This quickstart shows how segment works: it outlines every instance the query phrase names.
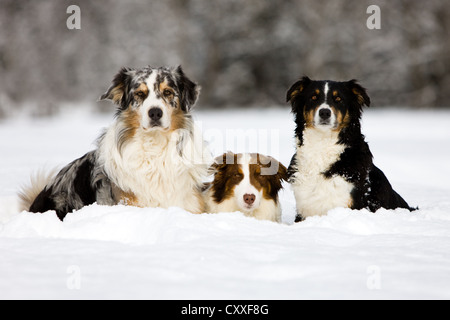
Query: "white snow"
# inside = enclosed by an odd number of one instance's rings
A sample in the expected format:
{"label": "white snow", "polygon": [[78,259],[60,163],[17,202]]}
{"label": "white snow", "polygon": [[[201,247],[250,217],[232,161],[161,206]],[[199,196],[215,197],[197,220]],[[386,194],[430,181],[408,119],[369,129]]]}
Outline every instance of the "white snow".
{"label": "white snow", "polygon": [[[144,209],[124,206],[104,207],[95,204],[68,215],[63,223],[51,212],[43,214],[19,213],[16,194],[21,185],[27,183],[31,174],[43,168],[61,167],[93,148],[93,142],[104,127],[112,123],[112,118],[79,111],[52,119],[17,119],[0,122],[0,299],[80,299],[107,298],[188,299],[450,299],[450,111],[415,111],[391,109],[386,110],[368,110],[363,117],[363,131],[374,155],[376,165],[384,171],[396,190],[413,206],[419,206],[420,210],[413,213],[400,209],[394,211],[382,210],[376,213],[338,208],[330,211],[327,216],[309,218],[298,224],[293,224],[295,213],[295,200],[288,184],[282,192],[283,224],[247,218],[241,213],[229,213],[194,215],[177,208],[163,209]],[[216,156],[226,151],[258,151],[271,155],[288,165],[294,150],[293,120],[288,107],[284,109],[254,110],[195,111],[195,116]]]}

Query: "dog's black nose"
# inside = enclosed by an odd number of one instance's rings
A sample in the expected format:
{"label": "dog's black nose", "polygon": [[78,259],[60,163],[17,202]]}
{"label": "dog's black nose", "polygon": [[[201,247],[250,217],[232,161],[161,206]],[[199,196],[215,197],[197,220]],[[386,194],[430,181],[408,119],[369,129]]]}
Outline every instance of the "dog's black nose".
{"label": "dog's black nose", "polygon": [[163,111],[159,108],[153,108],[149,110],[149,116],[152,121],[157,121],[161,119],[163,115]]}
{"label": "dog's black nose", "polygon": [[319,117],[323,120],[328,120],[331,116],[331,110],[329,109],[324,109],[326,108],[319,110]]}

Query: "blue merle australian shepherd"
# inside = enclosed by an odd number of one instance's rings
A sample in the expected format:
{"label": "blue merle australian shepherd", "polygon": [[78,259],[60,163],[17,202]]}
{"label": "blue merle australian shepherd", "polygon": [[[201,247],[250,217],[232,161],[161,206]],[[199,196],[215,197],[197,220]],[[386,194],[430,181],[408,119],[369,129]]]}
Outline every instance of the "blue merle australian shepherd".
{"label": "blue merle australian shepherd", "polygon": [[201,192],[204,180],[208,174],[208,152],[204,146],[200,131],[195,127],[189,112],[196,102],[199,94],[199,87],[186,76],[181,68],[153,68],[149,66],[139,70],[124,67],[114,78],[111,86],[101,98],[113,101],[118,107],[114,123],[98,138],[98,147],[65,167],[55,175],[33,179],[32,185],[21,192],[22,209],[36,213],[54,210],[61,221],[70,212],[96,202],[100,205],[114,205],[120,203],[142,207],[164,207],[177,206],[193,213],[203,213],[204,203]]}
{"label": "blue merle australian shepherd", "polygon": [[314,81],[304,76],[287,91],[287,101],[291,103],[296,125],[296,151],[292,159],[288,172],[296,200],[297,210],[297,222],[312,215],[324,215],[331,209],[338,207],[357,209],[366,208],[373,212],[381,208],[391,209],[402,208],[413,210],[399,194],[395,192],[383,172],[373,164],[372,154],[361,130],[360,120],[363,106],[370,106],[370,99],[365,89],[354,80],[346,82],[326,81]]}

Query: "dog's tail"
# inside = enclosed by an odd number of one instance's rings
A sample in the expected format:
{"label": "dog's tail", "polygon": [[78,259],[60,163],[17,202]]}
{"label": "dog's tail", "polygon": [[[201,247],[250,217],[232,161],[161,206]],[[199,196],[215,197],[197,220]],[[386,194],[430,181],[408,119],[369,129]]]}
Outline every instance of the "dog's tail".
{"label": "dog's tail", "polygon": [[31,206],[37,197],[44,189],[54,178],[56,174],[56,169],[47,172],[43,170],[38,171],[30,177],[30,184],[22,186],[19,191],[18,194],[20,200],[19,207],[20,212],[25,211],[29,211]]}

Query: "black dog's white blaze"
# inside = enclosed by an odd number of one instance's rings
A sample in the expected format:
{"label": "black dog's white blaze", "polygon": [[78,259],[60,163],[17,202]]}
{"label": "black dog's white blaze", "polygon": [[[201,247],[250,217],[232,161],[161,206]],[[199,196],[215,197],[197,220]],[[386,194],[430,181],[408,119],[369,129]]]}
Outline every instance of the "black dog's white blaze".
{"label": "black dog's white blaze", "polygon": [[392,188],[382,171],[373,164],[371,152],[361,132],[360,121],[363,105],[370,106],[370,99],[365,90],[354,80],[346,82],[324,81],[313,81],[305,76],[293,85],[287,93],[287,101],[291,103],[296,125],[297,150],[292,159],[288,172],[296,199],[297,209],[297,222],[309,216],[326,214],[329,210],[338,207],[346,207],[354,209],[366,208],[374,212],[380,208],[394,209],[399,207],[413,210]]}

